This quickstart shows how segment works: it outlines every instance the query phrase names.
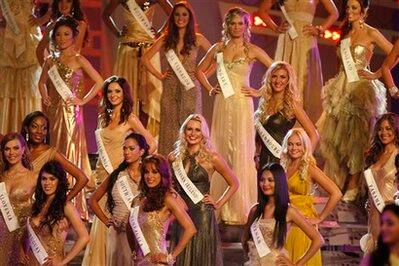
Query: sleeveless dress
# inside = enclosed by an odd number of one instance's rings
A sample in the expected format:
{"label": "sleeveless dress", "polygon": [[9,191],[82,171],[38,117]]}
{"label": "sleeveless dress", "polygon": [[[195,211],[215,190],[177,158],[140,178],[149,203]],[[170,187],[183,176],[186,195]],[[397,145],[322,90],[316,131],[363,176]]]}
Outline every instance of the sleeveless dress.
{"label": "sleeveless dress", "polygon": [[[56,90],[50,78],[47,84],[48,94],[51,99],[51,105],[45,108],[45,112],[49,119],[50,123],[49,132],[50,130],[51,145],[71,162],[80,169],[88,176],[92,175],[88,156],[83,115],[83,109],[78,106],[67,107],[66,104]],[[83,90],[83,73],[82,69],[74,70],[61,62],[56,58],[51,58],[56,66],[61,77],[65,83],[76,97],[82,98]],[[88,219],[88,212],[84,190],[77,195],[73,201],[75,207],[83,219]],[[68,180],[71,187],[75,184],[72,176],[68,175]]]}
{"label": "sleeveless dress", "polygon": [[[220,236],[213,206],[205,204],[202,201],[195,204],[192,201],[182,188],[176,179],[175,182],[178,191],[188,207],[188,213],[194,224],[197,230],[197,232],[176,259],[176,266],[183,266],[187,265],[194,266],[214,266],[223,265]],[[186,167],[189,163],[189,168],[187,175],[202,194],[208,194],[210,189],[209,174],[196,160],[196,154],[187,157],[183,161],[183,165]],[[178,244],[178,239],[183,232],[181,227],[175,222],[174,225],[175,232],[171,234],[176,237],[176,238],[172,246]]]}
{"label": "sleeveless dress", "polygon": [[[112,195],[115,205],[113,209],[112,216],[115,225],[108,228],[107,247],[107,265],[133,265],[133,260],[131,254],[132,253],[127,239],[126,230],[126,225],[130,213],[130,209],[126,206],[120,193],[115,184],[112,190]],[[139,194],[138,185],[135,181],[128,177],[129,186],[135,196]],[[125,175],[129,176],[127,172],[124,171],[119,174],[119,177]]]}
{"label": "sleeveless dress", "polygon": [[37,158],[32,161],[33,172],[35,173],[36,180],[38,177],[38,175],[41,169],[46,163],[55,159],[55,154],[56,156],[57,151],[55,148],[50,146],[47,150],[43,151]]}
{"label": "sleeveless dress", "polygon": [[[94,217],[90,232],[90,241],[86,247],[82,265],[92,265],[90,266],[105,265],[108,261],[107,249],[108,251],[107,237],[109,230],[97,217]],[[118,167],[123,160],[123,145],[126,133],[122,131],[103,128],[100,134],[106,151],[110,160],[111,164],[114,169]],[[101,184],[103,180],[109,176],[109,174],[105,169],[100,158],[99,158],[97,162],[95,171],[93,173],[93,177],[97,184]],[[104,210],[106,210],[105,205],[107,198],[105,194],[99,202],[100,207]]]}
{"label": "sleeveless dress", "polygon": [[319,52],[317,44],[317,38],[313,36],[308,36],[302,33],[304,26],[312,23],[317,6],[318,0],[285,0],[284,5],[289,17],[293,20],[295,28],[298,34],[297,38],[293,40],[289,37],[288,33],[280,34],[278,39],[275,56],[275,60],[287,61],[294,69],[297,76],[298,88],[303,99],[303,105],[307,113],[313,122],[316,122],[321,113],[321,104],[319,98],[320,92],[323,82],[322,70]]}
{"label": "sleeveless dress", "polygon": [[[226,161],[237,177],[239,181],[239,188],[225,205],[221,209],[218,215],[220,219],[228,224],[245,224],[247,220],[247,216],[252,205],[257,202],[257,181],[255,163],[254,161],[255,149],[254,107],[252,97],[247,97],[241,93],[241,88],[245,86],[249,86],[249,79],[252,66],[251,60],[248,56],[248,51],[246,51],[247,57],[236,59],[232,62],[224,62],[228,76],[235,91],[234,95],[226,99],[220,94],[215,96],[211,129],[211,139],[216,149]],[[215,173],[211,181],[211,194],[214,199],[218,199],[228,186],[220,174]]]}
{"label": "sleeveless dress", "polygon": [[[342,65],[338,74],[333,78],[327,82],[323,88],[323,106],[324,110],[317,124],[317,127],[320,134],[320,148],[325,161],[324,172],[342,189],[345,183],[347,176],[357,174],[364,170],[364,153],[368,149],[370,132],[373,132],[376,117],[386,112],[386,89],[380,81],[376,80],[369,80],[361,78],[358,82],[348,83],[346,74]],[[351,52],[357,69],[368,69],[372,51],[361,45],[356,44],[351,46]]]}
{"label": "sleeveless dress", "polygon": [[[149,117],[147,128],[155,138],[158,134],[158,130],[160,118],[160,103],[162,91],[162,82],[147,71],[141,63],[141,55],[151,46],[154,41],[145,31],[136,20],[131,13],[125,3],[123,3],[122,14],[125,24],[124,29],[120,38],[115,62],[113,70],[114,74],[126,78],[131,87],[131,96],[133,100],[133,108],[135,116],[139,116],[139,110],[140,106]],[[144,3],[141,7],[151,22],[155,12],[154,5],[157,1],[149,0]],[[159,52],[150,61],[160,71],[161,67]]]}
{"label": "sleeveless dress", "polygon": [[144,257],[138,244],[136,250],[136,257],[134,265],[141,266],[161,266],[166,264],[158,263],[156,264],[151,262],[150,255],[154,253],[168,253],[167,247],[166,236],[169,227],[170,221],[170,216],[164,220],[160,219],[158,211],[144,212],[140,206],[138,217],[138,222],[148,245],[151,253]]}
{"label": "sleeveless dress", "polygon": [[[265,129],[281,146],[285,136],[289,130],[293,128],[296,122],[296,118],[288,119],[284,116],[282,112],[278,112],[269,116],[262,124]],[[272,163],[279,163],[280,159],[274,156],[266,146],[258,133],[256,133],[256,137],[255,142],[258,150],[260,146],[259,163],[260,168],[267,164]]]}
{"label": "sleeveless dress", "polygon": [[[21,244],[25,228],[26,221],[30,213],[31,209],[31,195],[23,188],[14,188],[8,195],[14,212],[17,217],[20,227],[12,232],[9,231],[5,222],[3,216],[0,211],[0,241],[1,245],[0,250],[0,266],[20,265],[19,261]],[[34,175],[31,171],[29,175]]]}
{"label": "sleeveless dress", "polygon": [[10,6],[11,12],[20,31],[19,35],[15,34],[7,24],[5,29],[0,29],[0,102],[0,133],[5,134],[12,131],[19,132],[23,120],[27,114],[37,110],[41,110],[41,97],[38,88],[38,83],[40,76],[41,69],[36,57],[36,48],[39,41],[42,37],[39,27],[29,25],[29,16],[33,14],[34,10],[33,0],[6,0]]}
{"label": "sleeveless dress", "polygon": [[[311,194],[312,183],[307,180],[303,180],[297,170],[288,180],[288,185],[290,196],[290,203],[294,206],[306,217],[312,218],[317,217],[317,213],[314,204],[314,199]],[[311,245],[311,241],[301,229],[294,224],[293,224],[290,229],[287,236],[285,247],[289,253],[289,257],[293,263],[296,263],[306,252]],[[321,253],[320,248],[315,255],[306,263],[306,266],[321,266],[322,264]]]}
{"label": "sleeveless dress", "polygon": [[173,145],[177,138],[180,127],[189,115],[195,113],[202,114],[202,102],[201,89],[196,78],[196,69],[197,65],[196,61],[198,52],[198,47],[193,47],[191,50],[189,55],[185,55],[182,60],[180,59],[183,66],[196,86],[187,91],[171,68],[167,71],[172,74],[172,77],[165,79],[163,83],[164,87],[161,99],[161,118],[159,136],[159,147],[158,152],[163,155],[168,155],[173,149]]}
{"label": "sleeveless dress", "polygon": [[[65,256],[64,247],[66,239],[68,232],[68,227],[62,228],[58,222],[54,227],[52,232],[47,226],[43,227],[39,225],[35,225],[30,219],[29,222],[33,230],[39,239],[44,248],[49,256],[49,257],[53,257],[59,260],[63,260]],[[37,260],[30,248],[27,254],[29,259],[29,265],[35,266],[39,266],[41,264]]]}
{"label": "sleeveless dress", "polygon": [[282,253],[288,256],[287,252],[284,248],[280,250],[274,247],[273,240],[273,235],[275,228],[276,222],[274,218],[270,218],[266,219],[264,218],[259,220],[259,227],[262,233],[264,239],[267,245],[271,251],[270,253],[263,257],[259,257],[259,255],[255,245],[252,240],[248,241],[249,252],[248,256],[250,260],[248,265],[255,266],[276,266],[276,260],[278,255]]}
{"label": "sleeveless dress", "polygon": [[[378,170],[374,170],[372,165],[371,167],[373,175],[379,191],[385,203],[392,202],[394,199],[394,194],[396,193],[397,189],[395,182],[397,169],[395,165],[395,159],[398,154],[398,149],[392,153],[389,159],[383,167]],[[367,252],[372,252],[376,248],[375,244],[378,238],[380,231],[380,213],[376,207],[372,198],[369,192],[369,197],[370,211],[368,219],[368,230],[372,236],[366,245],[367,249]]]}

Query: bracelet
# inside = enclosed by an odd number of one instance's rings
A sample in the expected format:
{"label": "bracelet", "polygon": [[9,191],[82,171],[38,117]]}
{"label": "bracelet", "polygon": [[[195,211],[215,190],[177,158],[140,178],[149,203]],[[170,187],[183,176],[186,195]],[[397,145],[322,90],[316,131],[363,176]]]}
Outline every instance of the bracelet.
{"label": "bracelet", "polygon": [[170,252],[167,256],[166,261],[168,264],[174,264],[176,260],[175,259]]}
{"label": "bracelet", "polygon": [[212,93],[214,90],[213,86],[212,88],[208,93],[209,96],[212,96]]}
{"label": "bracelet", "polygon": [[396,95],[398,93],[399,89],[395,86],[392,87],[388,89],[390,94],[392,97]]}

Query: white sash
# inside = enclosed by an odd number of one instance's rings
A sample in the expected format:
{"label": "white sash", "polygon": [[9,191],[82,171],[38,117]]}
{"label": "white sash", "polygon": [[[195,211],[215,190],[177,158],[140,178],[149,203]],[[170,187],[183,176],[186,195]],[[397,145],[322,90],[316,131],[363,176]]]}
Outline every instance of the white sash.
{"label": "white sash", "polygon": [[195,85],[176,54],[172,48],[165,53],[166,58],[174,72],[178,78],[179,80],[184,86],[186,90],[190,90],[191,88],[195,87]]}
{"label": "white sash", "polygon": [[9,231],[11,232],[19,228],[20,227],[18,221],[17,217],[14,212],[7,193],[5,183],[1,181],[0,186],[0,208],[5,222]]}
{"label": "white sash", "polygon": [[43,265],[48,257],[48,255],[40,240],[30,225],[30,219],[28,218],[26,225],[27,226],[28,234],[29,239],[30,247],[33,253],[40,265]]}
{"label": "white sash", "polygon": [[105,169],[109,174],[113,172],[113,170],[114,170],[108,155],[107,153],[101,137],[101,129],[97,129],[95,132],[95,136],[98,149],[99,157],[101,161],[103,166]]}
{"label": "white sash", "polygon": [[135,0],[130,0],[126,2],[126,3],[131,13],[136,20],[139,24],[151,38],[156,38],[151,30],[152,25],[151,24],[147,17]]}
{"label": "white sash", "polygon": [[383,212],[382,211],[385,206],[385,203],[379,191],[378,187],[376,183],[372,172],[371,169],[368,169],[364,171],[364,174],[367,185],[374,203],[379,212]]}
{"label": "white sash", "polygon": [[282,152],[282,148],[280,144],[272,137],[262,125],[259,120],[256,120],[255,123],[255,128],[262,140],[265,145],[269,150],[276,158],[280,158]]}
{"label": "white sash", "polygon": [[296,39],[298,36],[298,34],[294,26],[294,22],[293,21],[288,15],[284,6],[285,5],[280,5],[281,10],[286,20],[289,24],[289,30],[288,28],[287,32],[292,40]]}
{"label": "white sash", "polygon": [[172,166],[176,177],[179,183],[190,198],[192,200],[194,204],[196,204],[201,201],[204,197],[203,195],[198,189],[192,182],[187,175],[187,174],[183,166],[183,165],[182,161],[177,161],[172,163]]}
{"label": "white sash", "polygon": [[150,254],[150,249],[146,240],[139,225],[138,221],[139,205],[135,207],[131,208],[131,210],[129,218],[129,222],[133,232],[140,247],[144,256],[146,256],[149,252]]}
{"label": "white sash", "polygon": [[265,241],[261,231],[259,227],[259,219],[256,219],[252,224],[250,228],[251,233],[253,241],[256,247],[259,257],[263,257],[270,253],[271,251]]}
{"label": "white sash", "polygon": [[225,98],[227,98],[235,94],[235,92],[231,83],[224,65],[223,53],[221,52],[220,52],[216,54],[217,70],[217,78],[223,94]]}
{"label": "white sash", "polygon": [[351,46],[351,40],[349,37],[342,40],[341,39],[340,47],[340,51],[343,64],[347,78],[349,83],[358,81],[360,80],[357,71],[351,52],[350,48]]}
{"label": "white sash", "polygon": [[[16,22],[13,14],[10,8],[9,4],[7,0],[0,0],[0,5],[2,12],[3,15],[7,23],[7,25],[14,33],[14,34],[18,35],[20,34],[20,30]],[[14,1],[16,0],[11,0]]]}
{"label": "white sash", "polygon": [[123,200],[128,209],[130,209],[133,201],[133,199],[138,195],[134,195],[129,184],[128,178],[131,178],[127,175],[122,175],[124,176],[119,177],[116,182],[117,189]]}
{"label": "white sash", "polygon": [[55,88],[63,100],[66,101],[69,99],[73,97],[72,91],[70,89],[61,77],[59,73],[56,65],[54,65],[48,70],[48,74]]}

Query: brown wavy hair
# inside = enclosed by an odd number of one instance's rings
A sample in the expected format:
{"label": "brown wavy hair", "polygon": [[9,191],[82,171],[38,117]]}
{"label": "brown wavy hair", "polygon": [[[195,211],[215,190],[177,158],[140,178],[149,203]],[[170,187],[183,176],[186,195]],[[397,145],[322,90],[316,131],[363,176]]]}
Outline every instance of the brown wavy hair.
{"label": "brown wavy hair", "polygon": [[[342,29],[341,40],[343,40],[349,33],[352,28],[352,26],[349,22],[347,18],[348,17],[345,17],[345,21],[341,28]],[[367,12],[370,6],[371,0],[358,0],[356,1],[360,4],[362,13],[367,14]],[[349,0],[347,0],[345,6],[345,16],[347,16],[346,6],[348,1]]]}
{"label": "brown wavy hair", "polygon": [[23,148],[24,148],[24,152],[22,156],[22,165],[26,168],[30,170],[32,170],[31,160],[30,157],[30,153],[26,143],[23,137],[19,133],[13,132],[9,132],[11,133],[6,134],[1,141],[0,145],[1,153],[1,159],[2,171],[3,173],[8,170],[9,170],[10,166],[8,161],[5,158],[4,150],[7,143],[13,140],[18,140]]}
{"label": "brown wavy hair", "polygon": [[197,45],[196,39],[195,20],[194,14],[190,5],[186,2],[180,2],[175,4],[172,11],[169,16],[168,21],[168,28],[165,37],[164,44],[164,48],[166,51],[170,49],[176,49],[179,38],[178,29],[174,21],[174,13],[178,7],[185,7],[189,14],[189,21],[187,25],[186,24],[186,29],[183,41],[184,41],[183,47],[179,54],[184,55],[189,55],[192,47]]}

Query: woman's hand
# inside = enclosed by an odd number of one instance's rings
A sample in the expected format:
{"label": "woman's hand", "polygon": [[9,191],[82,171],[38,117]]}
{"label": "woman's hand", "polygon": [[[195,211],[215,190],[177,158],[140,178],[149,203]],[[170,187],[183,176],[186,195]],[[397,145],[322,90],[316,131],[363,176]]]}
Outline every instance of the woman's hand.
{"label": "woman's hand", "polygon": [[261,95],[260,91],[256,89],[249,87],[242,87],[241,89],[241,93],[248,97],[250,97],[259,98]]}
{"label": "woman's hand", "polygon": [[277,33],[284,33],[288,30],[290,26],[288,22],[286,21],[283,22],[274,29]]}
{"label": "woman's hand", "polygon": [[220,94],[221,92],[221,90],[220,85],[215,85],[217,86],[212,87],[212,89],[208,92],[209,96],[216,95],[216,94]]}
{"label": "woman's hand", "polygon": [[202,202],[206,203],[204,204],[212,205],[216,210],[220,208],[217,203],[215,203],[214,199],[209,194],[205,194],[203,199]]}
{"label": "woman's hand", "polygon": [[115,225],[115,223],[113,217],[109,217],[106,224],[107,228],[108,228]]}
{"label": "woman's hand", "polygon": [[276,265],[281,266],[295,266],[295,264],[291,262],[287,256],[283,254],[279,254],[276,259]]}
{"label": "woman's hand", "polygon": [[29,265],[29,257],[26,252],[22,250],[20,253],[20,255],[19,262],[24,265]]}
{"label": "woman's hand", "polygon": [[308,36],[319,36],[321,35],[323,31],[320,26],[316,26],[312,24],[307,24],[309,25],[305,25],[302,30],[303,34],[307,35]]}
{"label": "woman's hand", "polygon": [[372,72],[366,69],[362,69],[357,71],[359,76],[366,79],[370,80],[374,80],[379,78],[375,72]]}
{"label": "woman's hand", "polygon": [[151,262],[153,263],[157,263],[168,264],[167,259],[167,254],[163,253],[155,253],[151,255]]}
{"label": "woman's hand", "polygon": [[59,260],[54,258],[55,257],[48,257],[45,262],[44,265],[45,266],[62,266],[67,264],[61,263],[63,262]]}
{"label": "woman's hand", "polygon": [[74,97],[69,98],[66,102],[66,103],[68,107],[75,106],[75,105],[78,106],[82,106],[86,103],[83,100],[78,98],[74,96]]}
{"label": "woman's hand", "polygon": [[169,79],[173,77],[173,73],[170,71],[164,71],[166,72],[162,73],[162,77],[161,80],[164,80]]}
{"label": "woman's hand", "polygon": [[51,106],[51,98],[47,95],[48,96],[43,96],[42,99],[43,104],[48,107]]}

